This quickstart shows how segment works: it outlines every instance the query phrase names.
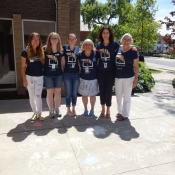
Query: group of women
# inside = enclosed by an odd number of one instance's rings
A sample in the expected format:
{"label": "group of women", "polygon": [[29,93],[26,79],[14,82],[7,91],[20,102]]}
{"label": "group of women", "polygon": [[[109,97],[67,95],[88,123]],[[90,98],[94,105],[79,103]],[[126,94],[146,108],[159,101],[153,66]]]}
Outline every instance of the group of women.
{"label": "group of women", "polygon": [[[116,114],[117,120],[121,121],[127,119],[129,116],[131,101],[131,91],[137,84],[139,67],[138,64],[138,58],[137,51],[131,47],[132,37],[129,33],[125,34],[121,39],[121,46],[114,39],[113,32],[109,26],[105,26],[100,30],[99,37],[99,43],[95,46],[91,39],[86,39],[82,44],[81,50],[78,46],[75,46],[77,40],[75,34],[71,33],[68,36],[68,44],[62,46],[60,36],[54,32],[50,33],[47,39],[46,45],[43,48],[39,33],[33,33],[30,35],[27,47],[21,52],[21,69],[23,81],[23,85],[28,88],[30,104],[33,112],[31,120],[45,120],[42,116],[42,100],[41,96],[43,87],[43,80],[48,93],[46,98],[49,110],[49,117],[59,117],[61,116],[59,108],[60,107],[62,82],[64,81],[66,93],[66,99],[67,115],[72,117],[76,116],[76,112],[75,108],[77,100],[77,93],[81,94],[84,107],[84,111],[83,115],[87,116],[91,116],[95,115],[94,110],[96,99],[96,94],[100,95],[101,108],[102,106],[100,117],[110,118],[110,109],[112,97],[112,89],[115,82],[115,91],[117,99],[118,109],[118,113]],[[90,99],[90,103],[91,109],[88,111],[88,96]]]}

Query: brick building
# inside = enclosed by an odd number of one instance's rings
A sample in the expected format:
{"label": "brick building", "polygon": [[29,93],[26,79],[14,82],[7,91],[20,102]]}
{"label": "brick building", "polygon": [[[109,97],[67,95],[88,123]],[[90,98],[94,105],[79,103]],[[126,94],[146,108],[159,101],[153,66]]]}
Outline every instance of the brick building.
{"label": "brick building", "polygon": [[9,90],[17,90],[19,94],[24,93],[25,90],[22,84],[22,79],[20,69],[20,56],[22,49],[26,46],[30,33],[34,32],[38,32],[41,36],[44,45],[47,37],[49,33],[54,31],[59,33],[63,44],[67,42],[67,37],[68,33],[72,32],[77,35],[78,43],[79,46],[80,38],[80,0],[21,0],[7,0],[5,1],[1,1],[0,10],[0,91]]}

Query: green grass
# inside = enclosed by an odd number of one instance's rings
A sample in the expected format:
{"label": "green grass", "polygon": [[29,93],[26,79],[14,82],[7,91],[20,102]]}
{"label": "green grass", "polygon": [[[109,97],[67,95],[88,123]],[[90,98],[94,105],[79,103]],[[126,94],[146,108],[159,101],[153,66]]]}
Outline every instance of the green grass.
{"label": "green grass", "polygon": [[153,69],[148,69],[152,72],[150,73],[157,74],[158,74],[162,72],[161,70]]}

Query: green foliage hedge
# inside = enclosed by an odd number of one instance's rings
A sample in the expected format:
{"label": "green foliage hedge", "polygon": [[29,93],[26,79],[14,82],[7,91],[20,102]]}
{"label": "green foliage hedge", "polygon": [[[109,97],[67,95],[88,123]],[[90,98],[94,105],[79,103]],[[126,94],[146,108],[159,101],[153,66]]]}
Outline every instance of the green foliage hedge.
{"label": "green foliage hedge", "polygon": [[153,87],[154,87],[155,83],[154,79],[151,74],[151,72],[148,68],[144,62],[139,62],[139,73],[137,86],[132,90],[135,92],[150,92]]}

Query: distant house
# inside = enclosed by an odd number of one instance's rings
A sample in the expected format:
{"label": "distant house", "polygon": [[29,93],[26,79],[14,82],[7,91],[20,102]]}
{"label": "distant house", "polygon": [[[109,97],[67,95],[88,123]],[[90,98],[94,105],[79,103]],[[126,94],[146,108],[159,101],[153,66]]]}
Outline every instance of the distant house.
{"label": "distant house", "polygon": [[159,54],[162,53],[160,54],[164,53],[167,53],[168,52],[167,49],[168,51],[168,46],[163,39],[163,36],[160,35],[157,42],[155,44],[153,48],[153,51],[151,52]]}
{"label": "distant house", "polygon": [[83,42],[86,38],[87,40],[87,37],[91,31],[88,29],[88,25],[84,24],[81,20],[80,23],[80,42]]}

